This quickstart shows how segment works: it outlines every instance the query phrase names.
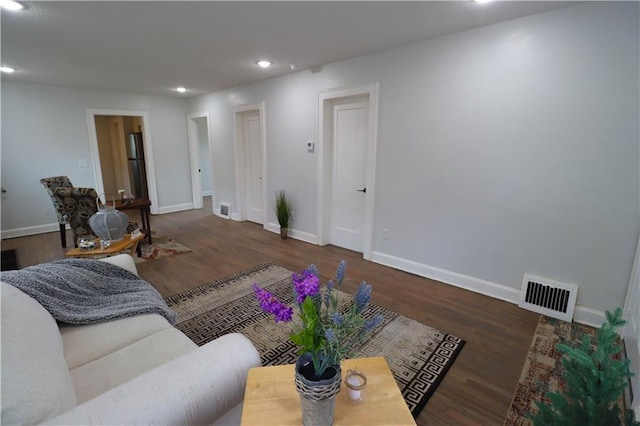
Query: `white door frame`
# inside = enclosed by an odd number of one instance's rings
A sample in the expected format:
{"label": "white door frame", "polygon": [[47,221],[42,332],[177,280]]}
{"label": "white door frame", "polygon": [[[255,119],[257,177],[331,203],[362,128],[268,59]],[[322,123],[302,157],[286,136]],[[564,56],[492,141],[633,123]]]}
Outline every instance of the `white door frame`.
{"label": "white door frame", "polygon": [[151,134],[151,125],[148,111],[140,111],[109,109],[99,109],[87,108],[85,112],[87,121],[88,130],[88,134],[92,158],[96,191],[100,194],[104,192],[97,137],[95,122],[95,115],[120,116],[129,116],[142,117],[143,144],[145,155],[145,160],[149,199],[151,201],[150,214],[158,214],[159,210],[157,192],[153,146]]}
{"label": "white door frame", "polygon": [[[203,208],[201,178],[199,170],[200,168],[199,137],[196,119],[203,118],[206,120],[207,134],[207,140],[210,156],[209,161],[212,165],[212,160],[211,156],[212,148],[210,122],[208,110],[202,112],[187,114],[188,134],[188,145],[190,156],[191,179],[193,209],[199,209]],[[213,167],[212,169],[211,183],[212,193],[212,206],[215,211],[215,179],[213,176]]]}
{"label": "white door frame", "polygon": [[331,230],[329,224],[331,213],[331,200],[328,200],[328,189],[330,185],[330,181],[333,177],[331,171],[332,158],[328,158],[332,150],[326,146],[332,139],[330,130],[331,116],[330,111],[331,101],[336,99],[360,96],[368,96],[369,107],[368,126],[368,138],[366,158],[366,185],[367,191],[365,195],[365,214],[363,230],[363,257],[366,261],[371,259],[373,232],[373,221],[375,186],[375,173],[377,149],[378,109],[378,100],[379,82],[358,86],[327,91],[319,93],[319,102],[318,106],[319,114],[318,163],[317,196],[317,233],[319,246],[329,244]]}
{"label": "white door frame", "polygon": [[263,102],[255,104],[247,105],[234,108],[234,136],[235,158],[236,199],[237,205],[237,216],[232,214],[232,218],[239,221],[247,221],[247,215],[245,172],[245,161],[244,142],[242,134],[242,113],[249,111],[258,111],[260,122],[260,129],[262,149],[262,186],[263,226],[266,230],[267,220],[266,221],[267,162],[266,137],[265,108],[265,104]]}

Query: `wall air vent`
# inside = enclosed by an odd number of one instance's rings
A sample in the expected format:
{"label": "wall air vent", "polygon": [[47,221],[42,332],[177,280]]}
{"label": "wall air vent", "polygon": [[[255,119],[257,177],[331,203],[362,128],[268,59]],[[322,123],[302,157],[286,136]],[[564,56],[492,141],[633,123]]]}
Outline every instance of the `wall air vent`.
{"label": "wall air vent", "polygon": [[573,284],[564,283],[549,279],[540,277],[525,273],[523,279],[519,302],[518,306],[525,309],[569,322],[573,320],[573,314],[577,298],[578,286]]}
{"label": "wall air vent", "polygon": [[229,219],[230,217],[231,204],[226,202],[221,202],[220,207],[220,216],[224,218]]}

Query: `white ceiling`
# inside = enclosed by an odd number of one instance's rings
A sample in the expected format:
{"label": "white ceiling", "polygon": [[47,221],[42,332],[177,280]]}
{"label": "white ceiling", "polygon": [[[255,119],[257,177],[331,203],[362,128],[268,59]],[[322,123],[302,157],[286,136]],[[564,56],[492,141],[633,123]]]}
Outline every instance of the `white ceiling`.
{"label": "white ceiling", "polygon": [[[17,68],[17,72],[1,77],[8,80],[122,91],[156,95],[189,97],[293,72],[288,65],[294,64],[301,70],[413,42],[567,6],[572,2],[517,1],[480,4],[470,1],[408,2],[395,1],[261,2],[171,2],[167,1],[93,2],[24,1],[25,9],[17,12],[1,11],[1,64]],[[271,60],[275,65],[266,70],[257,68],[255,61],[263,58]],[[183,95],[172,90],[181,84],[190,89]]]}

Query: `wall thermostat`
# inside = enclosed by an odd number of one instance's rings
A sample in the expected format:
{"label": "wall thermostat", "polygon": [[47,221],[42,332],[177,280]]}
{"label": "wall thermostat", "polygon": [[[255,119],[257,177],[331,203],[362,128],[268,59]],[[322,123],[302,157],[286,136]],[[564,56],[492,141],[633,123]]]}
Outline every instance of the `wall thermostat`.
{"label": "wall thermostat", "polygon": [[307,151],[311,153],[314,152],[315,148],[315,143],[312,141],[308,141],[307,144]]}

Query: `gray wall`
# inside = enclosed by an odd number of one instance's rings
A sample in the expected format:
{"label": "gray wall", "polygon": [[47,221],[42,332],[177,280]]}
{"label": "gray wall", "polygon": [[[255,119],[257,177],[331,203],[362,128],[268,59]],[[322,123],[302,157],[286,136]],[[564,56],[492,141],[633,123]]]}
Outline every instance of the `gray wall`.
{"label": "gray wall", "polygon": [[[306,153],[305,142],[318,138],[318,92],[378,81],[380,86],[378,147],[373,249],[376,260],[452,277],[452,281],[469,282],[484,286],[519,290],[524,271],[580,285],[578,304],[601,312],[623,304],[639,230],[639,62],[638,3],[587,3],[372,54],[294,74],[190,99],[189,112],[210,110],[217,200],[235,202],[233,147],[233,107],[264,101],[266,106],[268,196],[270,204],[276,190],[285,189],[296,205],[295,229],[312,235],[316,234],[316,198],[317,154]],[[390,240],[382,239],[382,228],[390,229]],[[275,221],[270,208],[268,221]]]}
{"label": "gray wall", "polygon": [[[639,73],[638,3],[587,3],[369,55],[188,100],[2,81],[2,185],[10,192],[1,198],[2,236],[56,229],[55,217],[43,214],[50,202],[38,179],[66,173],[77,186],[94,186],[93,168],[78,168],[79,159],[90,159],[85,108],[149,111],[160,211],[169,211],[191,205],[191,194],[186,122],[187,113],[209,110],[216,202],[229,201],[236,205],[233,136],[233,107],[265,101],[268,193],[270,205],[276,190],[284,188],[296,204],[295,230],[313,236],[316,232],[316,199],[317,153],[306,153],[306,140],[318,140],[318,92],[378,81],[380,85],[379,128],[373,251],[374,259],[435,276],[450,276],[453,284],[517,291],[524,271],[580,285],[578,304],[600,312],[623,304],[640,226]],[[390,240],[381,239],[383,228],[390,229]],[[276,221],[268,205],[268,221]]]}
{"label": "gray wall", "polygon": [[[150,96],[3,81],[1,89],[2,115],[1,141],[2,145],[1,175],[2,185],[9,192],[1,198],[2,238],[59,229],[54,215],[45,215],[45,208],[53,205],[38,179],[45,176],[68,175],[75,186],[95,187],[94,172],[92,166],[87,123],[85,112],[87,108],[112,109],[149,112],[150,130],[154,146],[154,155],[158,193],[158,203],[160,210],[171,210],[175,206],[192,205],[186,121],[186,99]],[[79,168],[79,160],[88,160],[88,168]]]}

